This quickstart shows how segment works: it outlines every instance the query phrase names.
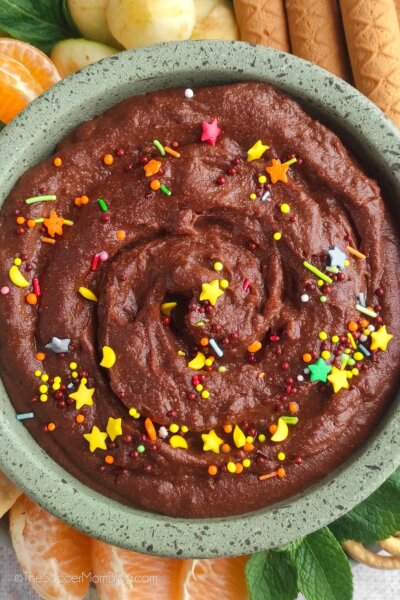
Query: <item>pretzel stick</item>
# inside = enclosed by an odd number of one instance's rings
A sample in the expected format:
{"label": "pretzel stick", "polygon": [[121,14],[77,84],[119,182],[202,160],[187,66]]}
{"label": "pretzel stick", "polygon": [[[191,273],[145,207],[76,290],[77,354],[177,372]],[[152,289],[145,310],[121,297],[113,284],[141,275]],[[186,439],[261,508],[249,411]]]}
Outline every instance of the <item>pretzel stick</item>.
{"label": "pretzel stick", "polygon": [[345,541],[342,545],[346,552],[356,560],[372,568],[380,569],[393,570],[400,569],[400,557],[386,556],[379,555],[372,552],[359,543],[352,541]]}

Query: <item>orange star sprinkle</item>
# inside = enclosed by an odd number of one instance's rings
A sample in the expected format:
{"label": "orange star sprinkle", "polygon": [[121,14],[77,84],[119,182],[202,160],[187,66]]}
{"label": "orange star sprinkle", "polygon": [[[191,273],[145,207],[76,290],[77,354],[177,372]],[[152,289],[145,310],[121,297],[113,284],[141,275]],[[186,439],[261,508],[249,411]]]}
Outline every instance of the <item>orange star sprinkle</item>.
{"label": "orange star sprinkle", "polygon": [[64,223],[64,219],[57,215],[56,211],[51,211],[50,216],[44,220],[44,224],[48,230],[48,234],[54,238],[55,234],[62,235],[63,231],[62,227]]}
{"label": "orange star sprinkle", "polygon": [[274,184],[280,181],[286,183],[288,182],[287,175],[288,170],[290,165],[286,163],[281,163],[280,159],[272,159],[272,166],[266,167],[266,171],[270,174],[271,182]]}
{"label": "orange star sprinkle", "polygon": [[159,170],[161,167],[161,162],[156,160],[152,159],[145,166],[144,164],[144,169],[146,177],[149,177],[156,174]]}

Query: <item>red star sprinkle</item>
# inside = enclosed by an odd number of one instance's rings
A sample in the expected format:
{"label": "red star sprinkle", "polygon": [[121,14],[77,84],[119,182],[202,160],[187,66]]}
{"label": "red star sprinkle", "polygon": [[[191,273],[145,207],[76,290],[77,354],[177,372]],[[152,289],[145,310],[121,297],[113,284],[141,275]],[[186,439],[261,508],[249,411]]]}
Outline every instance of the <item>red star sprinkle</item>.
{"label": "red star sprinkle", "polygon": [[215,145],[218,137],[221,133],[221,129],[218,126],[216,117],[209,123],[203,120],[202,125],[202,132],[201,141],[207,141],[211,143],[209,144]]}

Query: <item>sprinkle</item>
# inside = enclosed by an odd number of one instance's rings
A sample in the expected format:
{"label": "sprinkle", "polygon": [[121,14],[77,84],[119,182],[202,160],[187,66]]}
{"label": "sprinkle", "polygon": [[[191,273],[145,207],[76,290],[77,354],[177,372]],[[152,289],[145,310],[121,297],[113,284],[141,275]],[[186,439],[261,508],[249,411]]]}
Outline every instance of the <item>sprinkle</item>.
{"label": "sprinkle", "polygon": [[279,469],[278,467],[277,474],[279,478],[281,478],[285,477],[286,473],[285,469],[281,467]]}
{"label": "sprinkle", "polygon": [[43,361],[45,358],[45,354],[42,352],[38,352],[35,354],[35,358],[39,361]]}
{"label": "sprinkle", "polygon": [[28,205],[40,202],[56,201],[56,195],[40,195],[42,196],[31,197],[25,200],[25,203]]}
{"label": "sprinkle", "polygon": [[224,366],[219,366],[218,368],[218,372],[221,373],[225,373],[227,370],[228,369]]}
{"label": "sprinkle", "polygon": [[295,425],[297,424],[299,420],[298,417],[290,416],[284,416],[280,418],[287,424],[290,425]]}
{"label": "sprinkle", "polygon": [[223,290],[228,288],[229,286],[229,281],[225,279],[223,279],[219,281],[219,285]]}
{"label": "sprinkle", "polygon": [[101,262],[105,262],[109,257],[108,253],[105,251],[101,251],[98,255]]}
{"label": "sprinkle", "polygon": [[354,359],[358,362],[362,360],[363,360],[364,356],[363,353],[358,351],[354,353]]}
{"label": "sprinkle", "polygon": [[249,196],[250,199],[252,200],[256,200],[257,196],[255,193],[251,193]]}
{"label": "sprinkle", "polygon": [[262,346],[261,342],[257,341],[255,341],[247,347],[247,351],[250,353],[255,353],[259,351],[262,347]]}
{"label": "sprinkle", "polygon": [[34,278],[32,283],[33,283],[34,292],[37,297],[40,297],[41,295],[40,285],[39,282],[38,278]]}
{"label": "sprinkle", "polygon": [[103,158],[103,163],[108,166],[112,165],[114,160],[112,155],[110,154],[105,154]]}
{"label": "sprinkle", "polygon": [[25,413],[20,413],[16,415],[17,420],[21,420],[20,421],[27,419],[34,418],[34,413],[32,412],[29,412]]}
{"label": "sprinkle", "polygon": [[223,270],[223,264],[221,262],[217,261],[218,262],[215,262],[213,266],[214,270],[218,272],[222,270]]}
{"label": "sprinkle", "polygon": [[100,198],[98,200],[99,207],[104,211],[108,211],[108,207],[104,199]]}
{"label": "sprinkle", "polygon": [[53,161],[53,165],[56,167],[60,167],[62,164],[62,159],[59,157],[55,157]]}
{"label": "sprinkle", "polygon": [[201,141],[203,142],[208,141],[211,145],[215,145],[217,140],[221,133],[221,129],[218,126],[216,117],[209,122],[202,121],[202,130]]}
{"label": "sprinkle", "polygon": [[118,230],[116,233],[116,238],[121,241],[125,240],[126,236],[126,235],[125,231],[121,230]]}
{"label": "sprinkle", "polygon": [[10,290],[8,286],[4,286],[0,289],[0,293],[3,295],[7,295],[8,294]]}
{"label": "sprinkle", "polygon": [[324,350],[323,352],[322,350],[321,357],[325,360],[329,360],[329,359],[331,356],[330,352],[328,350]]}
{"label": "sprinkle", "polygon": [[353,349],[357,349],[357,345],[356,344],[353,336],[352,333],[348,332],[347,335],[347,336],[351,343],[351,345]]}
{"label": "sprinkle", "polygon": [[231,474],[236,473],[236,464],[233,462],[231,461],[227,463],[227,468],[228,472],[233,473]]}
{"label": "sprinkle", "polygon": [[269,190],[265,191],[261,198],[262,201],[266,201],[271,195],[269,191],[267,191]]}
{"label": "sprinkle", "polygon": [[269,479],[277,476],[278,475],[277,471],[273,471],[273,472],[259,476],[259,480],[261,481]]}
{"label": "sprinkle", "polygon": [[208,390],[205,390],[201,392],[201,394],[202,398],[207,399],[209,398],[210,394]]}
{"label": "sprinkle", "polygon": [[246,468],[250,467],[251,464],[251,460],[247,458],[242,461],[243,468],[244,467]]}
{"label": "sprinkle", "polygon": [[162,314],[165,316],[170,316],[173,309],[177,306],[177,302],[168,302],[162,304],[160,309]]}
{"label": "sprinkle", "polygon": [[206,359],[205,355],[201,352],[197,352],[196,356],[188,363],[188,367],[193,370],[200,370],[204,367]]}
{"label": "sprinkle", "polygon": [[192,99],[194,95],[194,91],[192,89],[188,88],[186,88],[184,94],[187,99]]}
{"label": "sprinkle", "polygon": [[319,338],[323,341],[327,340],[328,336],[326,332],[325,331],[321,331],[319,334]]}
{"label": "sprinkle", "polygon": [[38,299],[35,293],[29,293],[25,298],[27,304],[32,305],[32,306],[37,304],[37,301]]}
{"label": "sprinkle", "polygon": [[330,277],[323,273],[318,269],[314,266],[306,261],[303,261],[303,266],[307,268],[307,269],[327,283],[331,284],[334,282],[333,281]]}
{"label": "sprinkle", "polygon": [[370,357],[371,355],[371,353],[369,351],[363,344],[359,344],[358,347],[358,349],[365,355],[363,356]]}
{"label": "sprinkle", "polygon": [[308,294],[302,294],[301,297],[301,301],[305,303],[309,302],[310,298]]}
{"label": "sprinkle", "polygon": [[202,283],[202,291],[200,295],[200,301],[208,300],[213,307],[215,305],[219,297],[225,293],[220,288],[221,282],[218,280],[212,280],[214,281]]}
{"label": "sprinkle", "polygon": [[56,429],[56,425],[54,423],[50,422],[51,423],[48,423],[47,427],[48,431],[52,432],[53,431]]}
{"label": "sprinkle", "polygon": [[165,156],[165,151],[163,145],[156,139],[154,139],[152,143],[159,151],[162,156]]}
{"label": "sprinkle", "polygon": [[161,162],[153,159],[148,162],[148,163],[144,165],[144,169],[146,177],[149,177],[154,175],[157,174],[161,167]]}
{"label": "sprinkle", "polygon": [[378,316],[376,312],[370,309],[364,307],[357,303],[355,308],[360,312],[369,316],[373,318],[375,318]]}
{"label": "sprinkle", "polygon": [[159,428],[158,434],[161,439],[164,439],[168,436],[168,432],[164,425]]}
{"label": "sprinkle", "polygon": [[140,414],[137,409],[132,407],[132,408],[129,409],[129,415],[136,419],[138,419],[140,418]]}
{"label": "sprinkle", "polygon": [[211,476],[215,476],[217,474],[218,470],[217,466],[213,465],[210,465],[208,468],[208,474]]}
{"label": "sprinkle", "polygon": [[141,444],[135,449],[140,453],[144,453],[145,451],[145,446],[142,444]]}
{"label": "sprinkle", "polygon": [[45,348],[48,349],[57,354],[62,353],[68,353],[69,351],[70,338],[61,339],[57,337],[53,336],[51,342],[45,345]]}
{"label": "sprinkle", "polygon": [[209,343],[212,348],[219,358],[220,358],[223,356],[223,352],[216,342],[213,338],[209,338]]}
{"label": "sprinkle", "polygon": [[243,447],[246,443],[246,437],[244,433],[238,425],[235,425],[235,427],[233,433],[233,438],[235,445],[239,448]]}
{"label": "sprinkle", "polygon": [[335,274],[339,273],[340,269],[336,266],[331,266],[329,265],[325,267],[328,272]]}
{"label": "sprinkle", "polygon": [[92,291],[85,287],[80,287],[78,290],[79,293],[85,298],[89,300],[97,302],[97,300],[98,300],[96,296]]}
{"label": "sprinkle", "polygon": [[364,307],[366,307],[366,298],[364,293],[361,293],[357,294],[357,299],[360,305]]}
{"label": "sprinkle", "polygon": [[243,286],[243,291],[246,292],[249,288],[251,286],[251,282],[250,280],[246,278],[244,281]]}
{"label": "sprinkle", "polygon": [[178,152],[166,146],[164,146],[164,149],[166,153],[176,158],[180,158],[181,156],[182,155]]}
{"label": "sprinkle", "polygon": [[170,445],[174,448],[181,448],[186,449],[189,447],[185,438],[179,435],[174,435],[169,439]]}
{"label": "sprinkle", "polygon": [[311,362],[312,358],[312,355],[309,353],[304,353],[302,357],[304,362],[307,363]]}
{"label": "sprinkle", "polygon": [[21,272],[17,264],[14,264],[10,267],[9,272],[9,277],[12,283],[18,287],[22,288],[24,287],[28,287],[29,283],[25,278]]}
{"label": "sprinkle", "polygon": [[290,213],[291,209],[289,205],[285,203],[280,206],[280,208],[281,212],[285,214],[286,214]]}
{"label": "sprinkle", "polygon": [[365,255],[356,249],[350,246],[347,246],[346,249],[349,253],[357,257],[357,258],[365,260],[366,259],[366,255]]}
{"label": "sprinkle", "polygon": [[115,458],[111,455],[106,455],[104,458],[104,462],[107,464],[113,464],[115,462]]}
{"label": "sprinkle", "polygon": [[338,247],[335,244],[334,246],[329,248],[328,252],[330,259],[330,264],[331,266],[335,266],[342,269],[346,266],[346,261],[347,257],[345,253]]}
{"label": "sprinkle", "polygon": [[98,254],[94,255],[91,266],[91,271],[96,271],[98,264],[100,259]]}
{"label": "sprinkle", "polygon": [[275,232],[273,235],[273,237],[275,241],[279,241],[281,239],[282,235],[280,232]]}
{"label": "sprinkle", "polygon": [[56,243],[56,240],[52,238],[44,237],[42,238],[41,239],[41,240],[43,243],[54,244]]}
{"label": "sprinkle", "polygon": [[262,175],[258,177],[258,182],[262,184],[266,183],[267,179],[266,176]]}
{"label": "sprinkle", "polygon": [[286,421],[281,416],[278,420],[278,424],[274,433],[271,438],[271,441],[276,442],[282,442],[288,437],[289,431]]}
{"label": "sprinkle", "polygon": [[145,427],[147,434],[151,441],[156,441],[157,437],[156,431],[153,423],[150,418],[146,418],[145,421]]}
{"label": "sprinkle", "polygon": [[286,457],[285,453],[281,452],[279,452],[277,456],[278,460],[283,461],[284,461]]}
{"label": "sprinkle", "polygon": [[161,182],[158,180],[152,180],[150,183],[150,187],[153,191],[157,191],[159,190],[161,186]]}
{"label": "sprinkle", "polygon": [[161,184],[160,187],[161,190],[165,195],[170,196],[172,195],[171,189],[170,191],[165,185]]}
{"label": "sprinkle", "polygon": [[265,151],[269,149],[268,145],[263,144],[261,140],[257,140],[254,144],[247,152],[247,161],[250,162],[261,158]]}
{"label": "sprinkle", "polygon": [[227,433],[231,433],[233,429],[232,425],[230,424],[225,424],[223,427],[224,432]]}
{"label": "sprinkle", "polygon": [[263,434],[259,434],[258,439],[261,443],[265,442],[266,440],[266,436]]}
{"label": "sprinkle", "polygon": [[103,356],[99,366],[101,366],[108,369],[113,367],[116,361],[116,354],[114,350],[109,346],[103,346],[102,351]]}

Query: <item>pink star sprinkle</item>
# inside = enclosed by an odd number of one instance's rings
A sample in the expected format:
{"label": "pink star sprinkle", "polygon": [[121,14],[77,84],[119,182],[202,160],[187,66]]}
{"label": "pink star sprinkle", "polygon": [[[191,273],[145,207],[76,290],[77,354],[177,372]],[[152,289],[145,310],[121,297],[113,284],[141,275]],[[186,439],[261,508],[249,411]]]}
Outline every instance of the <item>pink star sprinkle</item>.
{"label": "pink star sprinkle", "polygon": [[201,141],[207,141],[214,145],[216,144],[217,139],[221,133],[221,129],[218,126],[216,117],[209,123],[203,120],[202,125],[203,133],[202,131]]}

